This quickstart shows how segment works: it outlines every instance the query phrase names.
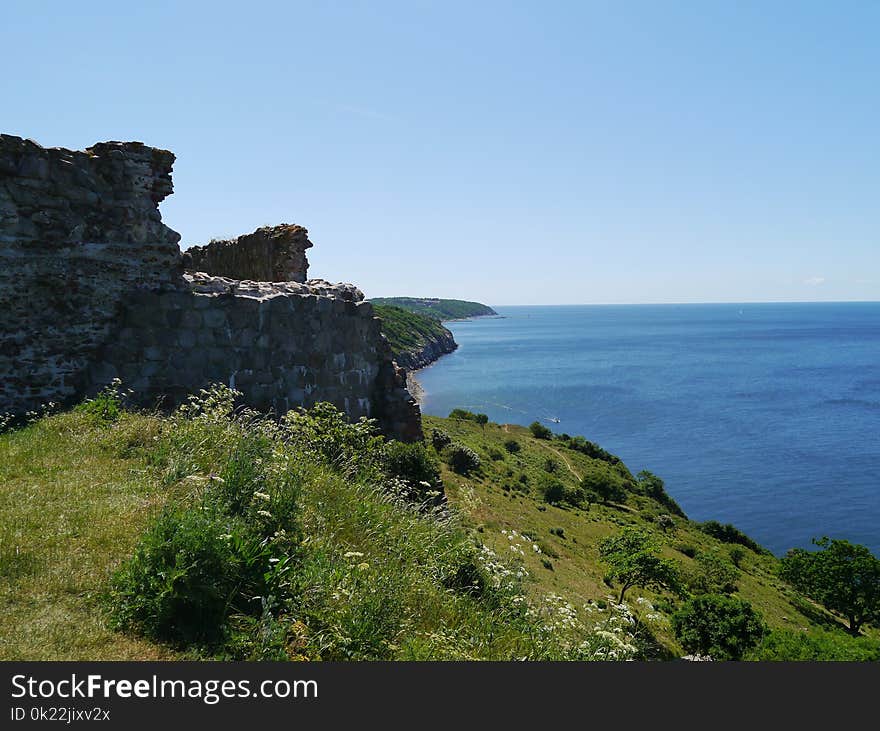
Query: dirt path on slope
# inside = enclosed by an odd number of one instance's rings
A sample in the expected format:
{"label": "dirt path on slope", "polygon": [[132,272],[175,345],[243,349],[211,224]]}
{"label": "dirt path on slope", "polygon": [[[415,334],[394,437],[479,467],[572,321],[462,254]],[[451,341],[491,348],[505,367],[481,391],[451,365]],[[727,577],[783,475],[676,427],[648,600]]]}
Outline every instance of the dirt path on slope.
{"label": "dirt path on slope", "polygon": [[557,455],[564,463],[567,468],[571,473],[579,481],[582,479],[579,473],[576,471],[574,469],[567,459],[560,451],[553,447],[538,440],[540,444]]}
{"label": "dirt path on slope", "polygon": [[[571,474],[579,481],[582,479],[580,474],[575,470],[563,454],[555,448],[545,443],[541,440],[535,440],[539,444],[557,455],[563,462]],[[504,423],[503,428],[504,432],[509,433],[509,425]]]}

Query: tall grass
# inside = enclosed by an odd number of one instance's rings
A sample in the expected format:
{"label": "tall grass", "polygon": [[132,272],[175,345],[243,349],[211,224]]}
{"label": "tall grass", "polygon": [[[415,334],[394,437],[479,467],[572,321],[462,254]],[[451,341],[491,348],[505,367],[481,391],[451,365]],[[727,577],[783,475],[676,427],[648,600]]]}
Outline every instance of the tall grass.
{"label": "tall grass", "polygon": [[289,414],[278,423],[232,406],[235,394],[222,386],[203,393],[165,421],[148,460],[164,484],[196,484],[186,500],[178,500],[145,535],[136,552],[113,577],[110,614],[118,629],[214,656],[240,659],[283,658],[336,660],[594,658],[631,656],[636,650],[625,636],[630,627],[613,617],[614,631],[596,633],[578,611],[551,598],[543,605],[529,604],[524,593],[525,570],[503,562],[482,546],[435,493],[420,502],[412,499],[436,472],[431,460],[386,444],[368,420],[350,424],[328,404]]}

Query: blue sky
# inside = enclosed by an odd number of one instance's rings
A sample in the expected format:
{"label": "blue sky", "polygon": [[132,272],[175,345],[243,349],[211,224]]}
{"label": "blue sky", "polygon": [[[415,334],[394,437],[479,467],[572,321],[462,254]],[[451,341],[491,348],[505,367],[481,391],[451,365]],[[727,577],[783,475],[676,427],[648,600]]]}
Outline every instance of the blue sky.
{"label": "blue sky", "polygon": [[422,295],[469,298],[496,304],[880,299],[880,2],[418,2],[50,2],[3,0],[0,43],[5,62],[0,85],[0,128],[47,145],[81,148],[105,139],[136,139],[175,151],[175,194],[162,204],[163,218],[189,245],[279,222],[298,222],[311,230],[311,276],[356,282],[369,296]]}

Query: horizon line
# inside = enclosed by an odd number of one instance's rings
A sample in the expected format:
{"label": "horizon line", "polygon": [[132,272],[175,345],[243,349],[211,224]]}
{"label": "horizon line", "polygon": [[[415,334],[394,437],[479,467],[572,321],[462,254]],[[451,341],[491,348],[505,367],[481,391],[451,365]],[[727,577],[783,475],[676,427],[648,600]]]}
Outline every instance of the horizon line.
{"label": "horizon line", "polygon": [[558,306],[562,307],[583,306],[642,306],[649,305],[653,306],[668,305],[739,305],[788,304],[880,304],[880,300],[868,299],[853,299],[851,300],[746,300],[740,301],[736,300],[718,301],[656,301],[634,302],[581,302],[559,303],[511,303],[486,305],[492,307],[551,307]]}

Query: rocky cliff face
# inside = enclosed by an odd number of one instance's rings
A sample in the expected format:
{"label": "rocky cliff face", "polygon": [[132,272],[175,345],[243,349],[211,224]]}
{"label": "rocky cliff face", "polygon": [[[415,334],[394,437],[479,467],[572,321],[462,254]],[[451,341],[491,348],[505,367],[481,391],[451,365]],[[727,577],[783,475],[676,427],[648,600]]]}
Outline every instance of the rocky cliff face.
{"label": "rocky cliff face", "polygon": [[208,245],[191,247],[183,253],[184,268],[189,271],[200,271],[216,276],[271,282],[305,282],[307,278],[308,262],[305,251],[314,245],[308,238],[308,231],[304,227],[290,224],[259,228],[252,233],[230,240],[211,241]]}
{"label": "rocky cliff face", "polygon": [[[321,281],[270,283],[184,272],[178,234],[162,224],[157,204],[171,192],[172,153],[136,143],[102,143],[81,152],[43,148],[33,142],[2,134],[0,142],[0,410],[18,415],[50,401],[66,403],[94,393],[115,377],[121,377],[143,405],[171,405],[212,382],[222,381],[242,391],[244,400],[255,407],[279,411],[329,400],[353,417],[374,416],[389,435],[408,440],[421,438],[420,415],[369,305],[355,286]],[[248,252],[271,253],[245,272],[306,276],[305,228],[286,225],[258,231],[214,260],[248,262]],[[302,258],[292,255],[297,245]]]}
{"label": "rocky cliff face", "polygon": [[451,332],[444,328],[445,332],[438,336],[431,336],[425,344],[418,348],[394,354],[395,359],[399,366],[412,371],[428,366],[444,355],[452,352],[459,347]]}

